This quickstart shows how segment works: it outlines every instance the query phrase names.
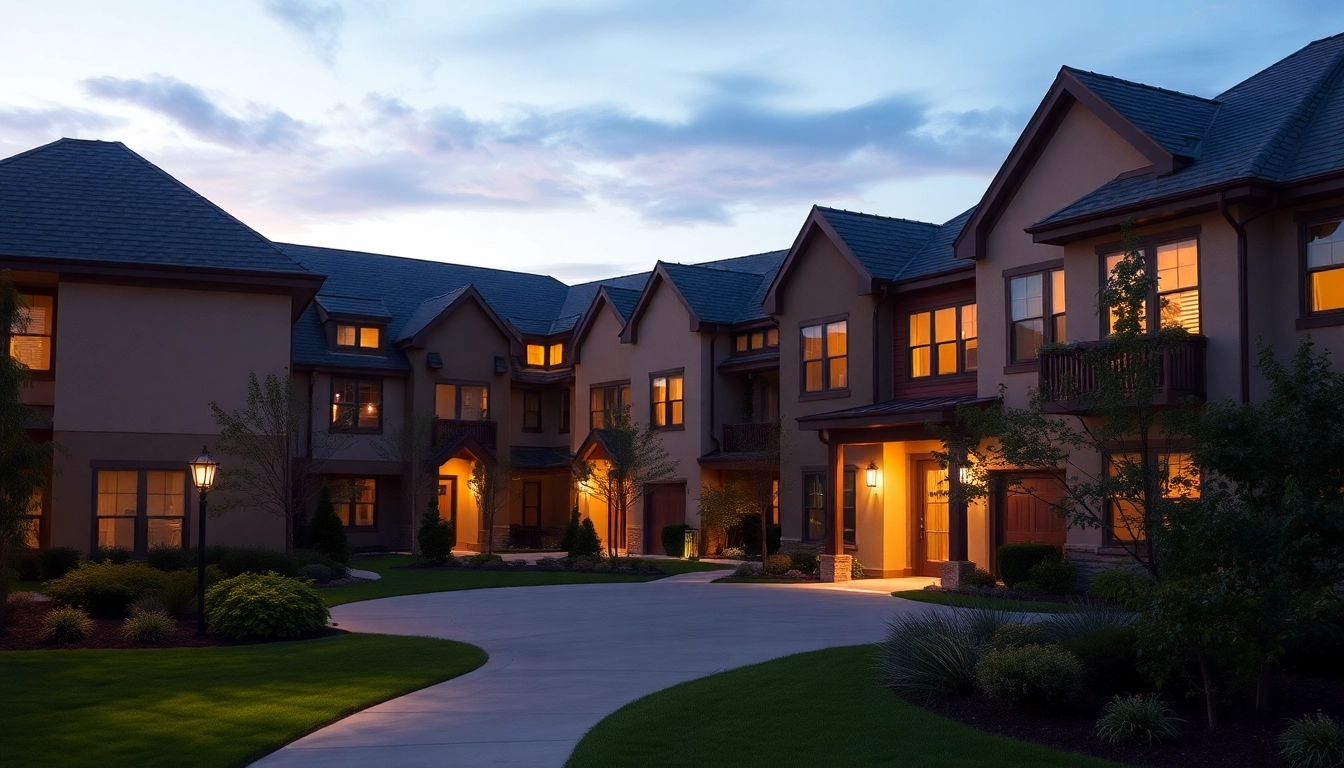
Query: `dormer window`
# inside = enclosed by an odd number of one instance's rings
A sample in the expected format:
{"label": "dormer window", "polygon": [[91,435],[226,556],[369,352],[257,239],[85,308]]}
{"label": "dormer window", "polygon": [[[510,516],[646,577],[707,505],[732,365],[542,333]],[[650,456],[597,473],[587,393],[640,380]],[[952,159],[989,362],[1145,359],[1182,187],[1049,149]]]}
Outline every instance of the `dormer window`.
{"label": "dormer window", "polygon": [[525,350],[526,365],[530,367],[552,367],[564,364],[564,343],[556,343],[548,346],[539,344],[527,344]]}
{"label": "dormer window", "polygon": [[376,326],[367,326],[348,324],[336,324],[336,347],[346,349],[355,349],[365,351],[377,351],[380,347],[380,328]]}
{"label": "dormer window", "polygon": [[734,354],[745,354],[759,351],[764,349],[779,348],[779,332],[777,328],[770,328],[734,335]]}

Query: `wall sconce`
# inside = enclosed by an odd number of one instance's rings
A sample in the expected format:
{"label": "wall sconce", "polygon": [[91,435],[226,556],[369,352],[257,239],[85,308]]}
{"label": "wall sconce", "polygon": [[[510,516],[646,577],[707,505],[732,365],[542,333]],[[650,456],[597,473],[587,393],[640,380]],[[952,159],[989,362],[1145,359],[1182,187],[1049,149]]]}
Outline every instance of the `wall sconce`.
{"label": "wall sconce", "polygon": [[969,484],[972,480],[972,473],[969,467],[963,466],[959,468],[959,479],[962,485]]}
{"label": "wall sconce", "polygon": [[878,468],[876,464],[870,460],[869,464],[865,471],[865,479],[867,487],[874,488],[877,486],[878,478]]}

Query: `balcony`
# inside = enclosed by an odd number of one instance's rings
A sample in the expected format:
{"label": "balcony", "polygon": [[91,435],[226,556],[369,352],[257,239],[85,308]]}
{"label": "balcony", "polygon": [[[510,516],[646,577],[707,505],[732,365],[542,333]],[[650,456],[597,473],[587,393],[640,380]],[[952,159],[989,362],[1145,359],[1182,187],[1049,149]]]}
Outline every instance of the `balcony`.
{"label": "balcony", "polygon": [[777,440],[779,425],[775,422],[765,422],[761,423],[723,424],[723,430],[722,451],[726,453],[759,452],[768,451]]}
{"label": "balcony", "polygon": [[[1138,383],[1135,379],[1139,366],[1153,371],[1153,405],[1170,405],[1192,396],[1203,400],[1206,396],[1206,337],[1193,335],[1183,340],[1158,343],[1156,339],[1146,340],[1144,352],[1122,354],[1118,352],[1104,359],[1104,364],[1120,375],[1127,391],[1133,392]],[[1043,401],[1057,411],[1076,412],[1089,410],[1101,388],[1103,378],[1096,367],[1098,360],[1086,353],[1107,342],[1079,342],[1066,350],[1042,350],[1039,357],[1039,388]]]}
{"label": "balcony", "polygon": [[482,447],[492,450],[497,449],[497,423],[492,421],[475,421],[451,419],[436,419],[434,429],[434,444],[439,447],[461,436],[469,436]]}

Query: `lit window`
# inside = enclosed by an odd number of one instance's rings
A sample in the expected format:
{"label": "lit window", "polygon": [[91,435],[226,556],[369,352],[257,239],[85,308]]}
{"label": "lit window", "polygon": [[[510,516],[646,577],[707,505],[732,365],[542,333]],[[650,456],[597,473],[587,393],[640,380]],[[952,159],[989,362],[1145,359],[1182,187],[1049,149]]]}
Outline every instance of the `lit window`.
{"label": "lit window", "polygon": [[600,429],[605,427],[614,413],[630,405],[630,384],[618,384],[614,385],[595,386],[590,389],[590,429]]}
{"label": "lit window", "polygon": [[360,339],[359,346],[363,348],[376,349],[379,347],[379,329],[376,327],[361,327],[359,335]]}
{"label": "lit window", "polygon": [[740,353],[753,352],[763,349],[779,347],[779,332],[777,328],[769,328],[763,330],[743,333],[734,335],[734,353]]}
{"label": "lit window", "polygon": [[803,344],[803,392],[808,393],[846,389],[848,385],[847,352],[847,320],[803,327],[801,331]]}
{"label": "lit window", "polygon": [[33,295],[23,294],[22,299],[26,306],[21,309],[12,328],[9,343],[10,356],[34,371],[47,371],[51,369],[51,343],[54,312],[54,297],[47,295]]}
{"label": "lit window", "polygon": [[[1200,494],[1200,479],[1188,452],[1156,453],[1157,473],[1162,479],[1163,497],[1170,499],[1198,499]],[[1109,499],[1107,532],[1112,539],[1119,541],[1142,541],[1146,536],[1142,510],[1135,498],[1113,498]],[[1112,477],[1139,471],[1141,454],[1135,453],[1123,453],[1110,455],[1107,460],[1108,472]]]}
{"label": "lit window", "polygon": [[333,377],[332,382],[331,415],[331,430],[340,432],[351,431],[363,431],[376,432],[381,430],[381,408],[382,382],[378,379],[363,379],[340,377]]}
{"label": "lit window", "polygon": [[101,470],[96,473],[96,505],[95,512],[99,547],[116,547],[141,551],[156,547],[181,547],[185,545],[186,472],[170,470]]}
{"label": "lit window", "polygon": [[827,535],[824,476],[819,473],[803,473],[802,478],[804,515],[803,538],[807,541],[822,541],[826,539]]}
{"label": "lit window", "polygon": [[1310,226],[1307,233],[1306,256],[1309,295],[1308,304],[1311,312],[1324,312],[1344,309],[1344,231],[1339,220]]}
{"label": "lit window", "polygon": [[538,344],[528,344],[526,347],[526,361],[528,366],[535,366],[539,367],[545,365],[545,347]]}
{"label": "lit window", "polygon": [[[1044,343],[1061,342],[1066,340],[1064,274],[1062,270],[1054,270],[1009,278],[1009,287],[1012,359],[1015,363],[1037,359],[1037,351]],[[1046,292],[1047,281],[1050,288]]]}
{"label": "lit window", "polygon": [[338,325],[336,335],[338,346],[352,347],[356,345],[358,330],[356,326],[350,325]]}
{"label": "lit window", "polygon": [[344,526],[351,527],[374,527],[376,520],[376,503],[377,491],[376,480],[371,478],[358,478],[347,480],[336,480],[331,483],[333,497],[338,501],[335,505],[337,515]]}
{"label": "lit window", "polygon": [[[1140,307],[1142,331],[1146,332],[1155,325],[1161,328],[1181,327],[1191,333],[1200,333],[1200,297],[1197,241],[1192,239],[1153,247],[1146,247],[1140,250],[1146,269],[1156,268],[1157,285]],[[1125,254],[1113,253],[1104,257],[1108,281]],[[1115,308],[1108,308],[1108,331],[1114,332],[1116,319]],[[1149,307],[1157,307],[1157,316],[1153,317]]]}
{"label": "lit window", "polygon": [[563,364],[564,360],[564,356],[563,352],[564,348],[562,343],[556,343],[549,346],[549,365],[554,366]]}
{"label": "lit window", "polygon": [[684,425],[684,380],[681,374],[652,377],[651,384],[652,422],[654,427],[671,427]]}
{"label": "lit window", "polygon": [[909,320],[909,354],[911,379],[976,370],[977,365],[977,342],[976,305],[970,304],[959,307],[952,307],[911,314]]}
{"label": "lit window", "polygon": [[490,417],[489,408],[489,387],[484,385],[437,384],[435,393],[436,417],[440,419],[474,421],[488,421]]}
{"label": "lit window", "polygon": [[376,326],[365,326],[338,324],[336,328],[336,343],[338,347],[368,350],[378,350],[380,346],[380,328]]}
{"label": "lit window", "polygon": [[42,491],[38,491],[31,497],[24,522],[23,538],[25,548],[36,549],[40,547],[41,524],[44,501]]}

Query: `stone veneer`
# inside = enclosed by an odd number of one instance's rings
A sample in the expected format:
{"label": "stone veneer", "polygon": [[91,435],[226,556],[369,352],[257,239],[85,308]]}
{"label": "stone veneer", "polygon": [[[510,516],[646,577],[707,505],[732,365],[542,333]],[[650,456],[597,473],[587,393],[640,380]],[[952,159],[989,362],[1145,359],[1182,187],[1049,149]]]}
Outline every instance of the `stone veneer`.
{"label": "stone veneer", "polygon": [[852,574],[853,558],[849,555],[836,555],[822,554],[819,559],[819,565],[820,581],[829,583],[850,581]]}

